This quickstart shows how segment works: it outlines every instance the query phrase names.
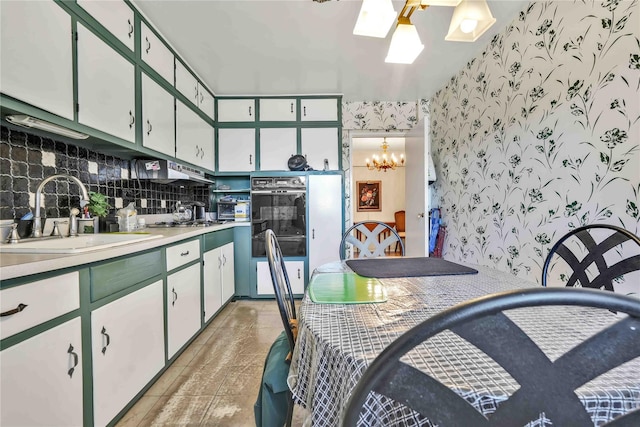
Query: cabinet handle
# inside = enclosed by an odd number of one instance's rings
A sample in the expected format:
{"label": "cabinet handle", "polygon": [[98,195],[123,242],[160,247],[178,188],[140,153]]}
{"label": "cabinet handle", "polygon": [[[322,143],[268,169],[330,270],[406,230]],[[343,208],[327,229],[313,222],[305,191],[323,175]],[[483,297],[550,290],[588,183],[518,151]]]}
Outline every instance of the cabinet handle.
{"label": "cabinet handle", "polygon": [[298,279],[302,278],[301,277],[301,271],[298,267],[297,271],[298,275]]}
{"label": "cabinet handle", "polygon": [[249,158],[249,164],[252,165],[252,156],[250,153]]}
{"label": "cabinet handle", "polygon": [[315,239],[315,229],[312,229],[312,239]]}
{"label": "cabinet handle", "polygon": [[290,105],[291,108],[290,112],[293,113],[294,113],[294,104],[292,101]]}
{"label": "cabinet handle", "polygon": [[198,95],[199,95],[198,91],[198,87],[197,82],[195,86],[194,87],[195,100],[196,104],[198,100]]}
{"label": "cabinet handle", "polygon": [[147,120],[148,129],[147,130],[147,135],[149,136],[152,130],[152,126],[149,120]]}
{"label": "cabinet handle", "polygon": [[134,28],[132,24],[130,19],[128,19],[128,24],[129,28],[128,37],[131,38],[132,38],[133,32],[134,32]]}
{"label": "cabinet handle", "polygon": [[226,265],[227,260],[225,255],[223,254],[222,256],[223,260],[222,266],[223,264],[223,266]]}
{"label": "cabinet handle", "polygon": [[303,109],[303,114],[306,118],[306,106],[304,106]]}
{"label": "cabinet handle", "polygon": [[183,256],[185,256],[189,255],[190,252],[188,251],[184,252],[183,252],[179,255]]}
{"label": "cabinet handle", "polygon": [[252,108],[253,107],[249,106],[249,115],[251,118],[252,114]]}
{"label": "cabinet handle", "polygon": [[219,263],[218,268],[221,269],[222,265],[222,259],[219,255],[218,259]]}
{"label": "cabinet handle", "polygon": [[134,126],[135,122],[135,117],[130,109],[129,113],[130,117],[130,121],[129,125],[130,129]]}
{"label": "cabinet handle", "polygon": [[103,326],[101,333],[103,336],[103,341],[104,343],[106,338],[106,343],[103,347],[102,350],[102,354],[105,355],[107,348],[110,344],[110,337],[106,332],[106,328]]}
{"label": "cabinet handle", "polygon": [[17,307],[11,310],[1,313],[0,312],[0,317],[8,316],[19,313],[20,312],[24,310],[27,306],[26,304],[19,303]]}
{"label": "cabinet handle", "polygon": [[202,93],[200,93],[200,104],[204,103],[203,102],[203,99],[204,97]]}
{"label": "cabinet handle", "polygon": [[148,54],[150,50],[151,46],[150,42],[148,38],[149,37],[145,37],[146,43],[147,44],[146,53]]}
{"label": "cabinet handle", "polygon": [[173,288],[172,291],[174,297],[172,302],[172,306],[175,306],[175,302],[177,301],[178,297],[177,293],[175,292],[175,288]]}
{"label": "cabinet handle", "polygon": [[74,348],[71,343],[67,352],[69,355],[73,357],[73,365],[68,371],[68,375],[69,375],[71,379],[76,366],[78,365],[78,357],[77,353],[73,352]]}

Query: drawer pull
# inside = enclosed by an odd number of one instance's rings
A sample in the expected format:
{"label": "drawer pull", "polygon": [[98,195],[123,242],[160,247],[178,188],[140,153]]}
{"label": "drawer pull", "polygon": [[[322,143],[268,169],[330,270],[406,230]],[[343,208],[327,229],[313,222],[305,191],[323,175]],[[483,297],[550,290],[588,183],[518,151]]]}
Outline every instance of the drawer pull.
{"label": "drawer pull", "polygon": [[132,35],[134,31],[134,28],[132,24],[130,18],[128,21],[128,25],[129,29],[128,36],[130,38],[132,38]]}
{"label": "drawer pull", "polygon": [[147,45],[146,49],[146,53],[148,54],[151,48],[151,44],[148,38],[149,37],[145,37],[145,40]]}
{"label": "drawer pull", "polygon": [[250,105],[248,109],[249,115],[250,118],[252,115],[252,108]]}
{"label": "drawer pull", "polygon": [[17,307],[11,310],[1,313],[0,312],[0,317],[8,316],[19,313],[20,312],[24,310],[27,306],[26,304],[19,303]]}
{"label": "drawer pull", "polygon": [[135,123],[135,117],[130,109],[129,113],[130,117],[129,125],[130,129],[133,128],[133,127]]}
{"label": "drawer pull", "polygon": [[291,108],[290,112],[293,113],[294,113],[294,104],[295,103],[291,102]]}
{"label": "drawer pull", "polygon": [[178,297],[177,292],[176,294],[175,288],[172,288],[173,297],[172,306],[175,306],[175,302],[177,301]]}
{"label": "drawer pull", "polygon": [[297,271],[298,275],[298,279],[302,278],[301,277],[301,271],[298,267]]}
{"label": "drawer pull", "polygon": [[306,118],[307,113],[306,115],[306,106],[304,106],[303,109],[303,114]]}
{"label": "drawer pull", "polygon": [[103,342],[104,344],[106,338],[106,343],[101,350],[103,355],[106,353],[107,348],[110,344],[110,337],[106,332],[106,328],[103,326],[101,333],[103,336]]}
{"label": "drawer pull", "polygon": [[149,120],[147,120],[147,135],[149,136],[152,130],[152,126]]}
{"label": "drawer pull", "polygon": [[68,371],[68,375],[69,375],[71,379],[75,368],[78,364],[78,357],[77,353],[73,352],[74,348],[71,343],[67,352],[69,355],[73,357],[73,365]]}
{"label": "drawer pull", "polygon": [[183,252],[179,255],[183,256],[185,256],[189,255],[190,252],[188,251],[184,252]]}
{"label": "drawer pull", "polygon": [[249,165],[252,165],[252,156],[250,153],[249,158]]}

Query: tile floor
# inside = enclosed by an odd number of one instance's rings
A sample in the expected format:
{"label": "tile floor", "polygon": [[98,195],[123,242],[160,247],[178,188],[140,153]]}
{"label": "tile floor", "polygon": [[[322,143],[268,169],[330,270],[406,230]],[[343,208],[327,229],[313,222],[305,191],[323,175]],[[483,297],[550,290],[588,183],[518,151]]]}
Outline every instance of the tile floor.
{"label": "tile floor", "polygon": [[[125,415],[115,427],[152,426],[198,426],[243,427],[255,425],[253,408],[260,384],[264,360],[272,343],[283,329],[275,300],[259,301],[242,300],[229,303],[223,310],[200,334],[147,392]],[[296,406],[292,425],[299,426],[303,425],[304,412]]]}

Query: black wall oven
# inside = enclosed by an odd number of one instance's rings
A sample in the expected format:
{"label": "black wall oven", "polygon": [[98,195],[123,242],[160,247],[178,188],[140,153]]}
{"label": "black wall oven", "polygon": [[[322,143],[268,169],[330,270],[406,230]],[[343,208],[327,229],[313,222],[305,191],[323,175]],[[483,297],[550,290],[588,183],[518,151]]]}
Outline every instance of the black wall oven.
{"label": "black wall oven", "polygon": [[251,182],[252,241],[252,257],[266,257],[266,246],[265,231],[270,228],[275,233],[282,252],[283,256],[306,256],[306,176],[287,176],[283,177],[252,177]]}

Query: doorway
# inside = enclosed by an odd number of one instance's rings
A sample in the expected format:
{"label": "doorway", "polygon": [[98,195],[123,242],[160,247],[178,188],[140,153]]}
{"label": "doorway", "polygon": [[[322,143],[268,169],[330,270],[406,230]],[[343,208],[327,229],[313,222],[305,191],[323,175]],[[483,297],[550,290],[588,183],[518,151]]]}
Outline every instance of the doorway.
{"label": "doorway", "polygon": [[[350,191],[352,195],[351,216],[353,223],[370,220],[385,222],[393,227],[396,223],[395,212],[405,211],[405,166],[399,162],[405,153],[405,137],[390,135],[385,133],[368,136],[353,136],[351,140],[351,186]],[[382,156],[382,145],[385,140],[388,145],[387,152],[388,159],[393,154],[398,162],[395,170],[377,170],[367,166],[367,158],[371,164],[373,155]]]}

